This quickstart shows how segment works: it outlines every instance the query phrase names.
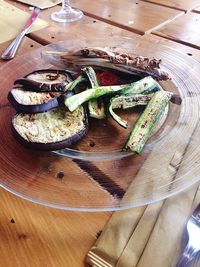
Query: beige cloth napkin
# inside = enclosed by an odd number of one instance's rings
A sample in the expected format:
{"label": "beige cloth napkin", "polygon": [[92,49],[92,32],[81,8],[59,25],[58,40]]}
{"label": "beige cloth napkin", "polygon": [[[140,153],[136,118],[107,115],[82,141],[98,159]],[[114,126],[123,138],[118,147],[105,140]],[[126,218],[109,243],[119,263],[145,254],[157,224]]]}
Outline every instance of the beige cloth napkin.
{"label": "beige cloth napkin", "polygon": [[94,267],[170,267],[175,266],[181,251],[186,243],[184,239],[184,231],[187,220],[194,207],[200,202],[200,188],[195,187],[181,194],[163,201],[144,207],[137,208],[124,211],[118,211],[114,213],[100,236],[87,255],[87,262]]}
{"label": "beige cloth napkin", "polygon": [[[24,25],[30,16],[32,11],[29,13],[25,12],[20,9],[19,9],[14,6],[9,4],[2,0],[0,0],[0,43],[3,43],[16,37],[17,35],[22,29]],[[47,26],[48,24],[47,22],[38,18],[30,29],[29,32],[37,31],[38,30],[43,28]]]}
{"label": "beige cloth napkin", "polygon": [[[173,267],[182,248],[182,244],[186,245],[182,238],[186,222],[193,208],[200,200],[200,191],[196,185],[191,189],[181,194],[145,207],[141,207],[127,210],[114,212],[111,218],[98,239],[87,255],[87,262],[94,267]],[[185,182],[190,180],[192,176],[197,178],[200,174],[199,162],[200,160],[200,150],[199,157],[195,157],[195,162],[191,161],[192,152],[199,146],[200,124],[191,107],[187,118],[195,118],[187,121],[188,127],[185,127],[186,121],[180,121],[178,128],[182,134],[181,140],[178,140],[178,146],[174,145],[174,138],[167,141],[163,148],[160,144],[155,146],[133,181],[131,186],[129,187],[122,200],[122,204],[132,202],[146,191],[152,194],[152,198],[157,189],[153,183],[153,177],[159,178],[157,172],[157,168],[151,168],[152,163],[158,162],[159,171],[161,178],[173,189],[172,181],[175,180],[177,185],[181,187],[182,179],[180,179],[184,174]],[[149,182],[143,186],[137,187],[142,177],[147,177],[148,181],[152,180],[152,184]],[[166,151],[164,163],[159,160],[162,156],[161,151]],[[197,105],[198,99],[194,98],[190,105]],[[188,173],[188,167],[193,163],[192,173]],[[160,187],[164,194],[166,187]]]}
{"label": "beige cloth napkin", "polygon": [[52,7],[62,2],[61,0],[17,0],[17,1],[33,6],[41,8],[39,9],[44,9]]}

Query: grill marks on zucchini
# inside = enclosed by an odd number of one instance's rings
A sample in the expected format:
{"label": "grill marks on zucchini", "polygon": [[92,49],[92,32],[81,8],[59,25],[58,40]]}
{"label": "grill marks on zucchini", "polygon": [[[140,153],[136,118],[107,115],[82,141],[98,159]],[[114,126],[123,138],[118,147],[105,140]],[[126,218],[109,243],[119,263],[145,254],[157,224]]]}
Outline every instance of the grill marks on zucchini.
{"label": "grill marks on zucchini", "polygon": [[113,97],[110,101],[109,108],[109,112],[113,119],[121,126],[125,128],[127,128],[127,121],[121,119],[113,110],[113,109],[117,108],[121,108],[125,109],[132,108],[139,105],[146,105],[155,91],[162,90],[161,86],[152,78],[153,77],[148,76],[137,82],[130,84],[125,88],[117,93],[120,95]]}
{"label": "grill marks on zucchini", "polygon": [[[105,108],[104,103],[102,99],[92,99],[94,100],[90,100],[88,103],[89,116],[98,119],[104,119],[106,116],[105,112]],[[92,88],[98,87],[99,85],[96,74],[93,68],[91,67],[84,67],[83,70],[87,76],[90,82]]]}
{"label": "grill marks on zucchini", "polygon": [[68,110],[73,111],[81,105],[86,102],[93,99],[96,99],[102,96],[107,95],[117,94],[121,95],[140,94],[147,94],[160,90],[161,88],[159,85],[152,77],[149,76],[144,78],[139,81],[133,83],[120,85],[110,86],[101,86],[93,88],[89,90],[87,90],[73,96],[72,96],[65,100],[65,105],[70,109]]}
{"label": "grill marks on zucchini", "polygon": [[113,110],[118,108],[127,109],[132,108],[136,106],[147,105],[147,104],[150,100],[153,94],[148,94],[150,95],[142,95],[124,96],[118,96],[114,97],[110,100],[109,109],[110,114],[115,121],[121,126],[125,128],[128,126],[127,121],[121,119]]}
{"label": "grill marks on zucchini", "polygon": [[133,128],[126,144],[125,145],[124,150],[130,150],[136,153],[140,153],[142,150],[151,133],[154,126],[165,109],[172,96],[172,94],[173,93],[162,90],[160,91],[155,93],[149,102],[144,111],[141,115],[136,123]]}
{"label": "grill marks on zucchini", "polygon": [[[73,81],[66,71],[49,70],[49,74],[45,70],[37,71],[27,75],[24,79],[19,79],[14,82],[19,83],[26,87],[14,88],[8,94],[9,101],[18,112],[13,118],[12,125],[14,134],[19,142],[31,148],[43,150],[52,150],[61,149],[80,139],[86,134],[88,125],[86,112],[82,105],[83,103],[88,102],[89,116],[99,119],[105,118],[105,108],[102,96],[110,96],[110,100],[108,106],[108,110],[113,119],[120,125],[125,128],[127,127],[127,122],[121,119],[113,110],[118,108],[127,109],[140,105],[146,106],[145,110],[141,115],[132,130],[123,150],[129,150],[135,153],[140,153],[149,137],[154,126],[171,98],[173,99],[173,94],[163,90],[159,83],[150,76],[148,76],[136,82],[126,84],[107,86],[99,86],[95,70],[91,67],[84,67],[81,74]],[[87,84],[84,85],[86,89],[79,93],[74,94],[74,90],[78,84],[86,81],[90,83],[91,88],[87,90]],[[57,81],[59,75],[60,79],[60,87],[59,89]],[[46,79],[49,80],[45,86]]]}

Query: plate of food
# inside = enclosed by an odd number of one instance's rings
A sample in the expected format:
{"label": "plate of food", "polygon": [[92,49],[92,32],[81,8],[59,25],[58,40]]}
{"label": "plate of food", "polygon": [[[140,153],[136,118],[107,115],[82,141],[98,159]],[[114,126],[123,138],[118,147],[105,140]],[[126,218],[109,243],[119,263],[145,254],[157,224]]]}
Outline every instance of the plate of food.
{"label": "plate of food", "polygon": [[2,187],[18,196],[37,203],[61,209],[88,211],[119,210],[148,204],[169,197],[182,191],[200,180],[199,175],[199,94],[200,82],[198,78],[199,64],[188,56],[162,45],[156,44],[137,38],[114,37],[103,40],[98,38],[91,40],[84,38],[70,40],[48,45],[16,59],[1,68],[1,112],[0,116],[1,130],[0,150],[1,164],[0,183]]}

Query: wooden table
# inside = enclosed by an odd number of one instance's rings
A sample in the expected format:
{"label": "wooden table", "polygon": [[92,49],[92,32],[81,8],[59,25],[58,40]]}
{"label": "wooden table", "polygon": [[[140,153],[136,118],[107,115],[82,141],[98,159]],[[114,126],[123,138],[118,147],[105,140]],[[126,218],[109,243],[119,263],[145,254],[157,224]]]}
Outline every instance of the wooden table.
{"label": "wooden table", "polygon": [[[88,266],[85,262],[85,257],[88,251],[97,238],[98,233],[102,230],[112,213],[111,212],[91,213],[69,212],[53,209],[28,202],[13,195],[1,189],[0,194],[1,205],[0,212],[0,267],[75,267]],[[106,1],[101,0],[93,1],[82,0],[78,1],[71,1],[73,5],[80,8],[84,11],[85,15],[82,20],[69,24],[63,24],[55,23],[50,19],[50,15],[53,11],[58,10],[61,6],[56,6],[50,9],[43,10],[40,17],[48,21],[50,26],[39,31],[29,34],[24,40],[17,54],[19,56],[43,45],[59,41],[68,39],[75,36],[77,37],[81,35],[89,38],[93,36],[112,36],[117,35],[133,37],[140,35],[142,38],[162,43],[179,50],[200,61],[199,44],[199,40],[198,31],[194,30],[192,21],[198,16],[198,1],[181,1],[183,5],[179,5],[180,1],[176,0],[172,1],[138,1],[126,0],[122,1],[118,0]],[[29,10],[28,6],[12,1],[8,1],[12,4],[24,10]],[[197,187],[191,189],[187,192],[193,200]],[[0,54],[5,48],[9,42],[0,45]],[[181,201],[181,197],[184,197],[185,192],[176,197],[176,201]],[[8,63],[1,60],[0,67]],[[195,14],[189,10],[196,10]]]}

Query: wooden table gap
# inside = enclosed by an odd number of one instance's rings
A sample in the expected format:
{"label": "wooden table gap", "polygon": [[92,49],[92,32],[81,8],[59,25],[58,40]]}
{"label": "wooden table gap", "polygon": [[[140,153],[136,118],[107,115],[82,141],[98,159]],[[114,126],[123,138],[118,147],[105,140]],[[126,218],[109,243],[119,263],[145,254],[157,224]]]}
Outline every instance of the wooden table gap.
{"label": "wooden table gap", "polygon": [[187,12],[184,8],[178,7],[172,7],[166,4],[162,3],[157,3],[153,1],[145,0],[140,0],[141,2],[145,2],[154,4],[160,6],[166,7],[181,11]]}
{"label": "wooden table gap", "polygon": [[174,41],[174,42],[182,44],[196,49],[200,50],[199,46],[198,46],[194,44],[189,43],[181,40],[176,40],[178,39],[173,38],[173,36],[169,36],[163,35],[160,33],[152,33],[153,35],[161,37],[168,40]]}
{"label": "wooden table gap", "polygon": [[153,4],[165,7],[171,8],[175,10],[184,11],[186,13],[194,9],[199,6],[199,1],[197,0],[189,0],[191,1],[185,0],[162,0],[164,1],[156,0],[140,0],[140,2],[152,3]]}

